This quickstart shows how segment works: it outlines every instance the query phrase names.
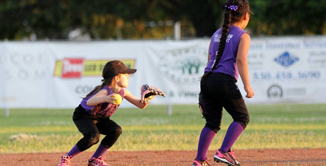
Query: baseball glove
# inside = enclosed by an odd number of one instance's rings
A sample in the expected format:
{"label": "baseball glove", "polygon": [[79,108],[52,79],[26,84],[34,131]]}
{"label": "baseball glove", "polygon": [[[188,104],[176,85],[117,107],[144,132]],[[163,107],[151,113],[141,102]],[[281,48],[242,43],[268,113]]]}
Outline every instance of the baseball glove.
{"label": "baseball glove", "polygon": [[157,95],[165,97],[166,95],[163,91],[159,89],[149,85],[146,84],[141,87],[141,102],[143,103],[147,103],[151,100]]}

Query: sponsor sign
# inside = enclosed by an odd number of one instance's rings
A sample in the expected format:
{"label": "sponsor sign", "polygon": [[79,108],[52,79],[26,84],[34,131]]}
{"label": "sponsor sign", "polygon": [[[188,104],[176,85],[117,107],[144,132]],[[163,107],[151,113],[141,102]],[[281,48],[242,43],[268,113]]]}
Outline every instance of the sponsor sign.
{"label": "sponsor sign", "polygon": [[83,70],[83,64],[84,60],[81,58],[65,58],[62,63],[62,70],[61,77],[64,78],[80,78],[82,74]]}
{"label": "sponsor sign", "polygon": [[[83,97],[96,86],[101,84],[102,69],[108,61],[116,59],[122,60],[128,67],[138,69],[137,73],[130,78],[128,89],[133,95],[138,96],[140,87],[144,84],[149,84],[164,90],[168,96],[164,98],[157,97],[150,103],[155,104],[194,104],[198,103],[198,94],[200,90],[200,80],[207,62],[209,39],[205,40],[173,41],[123,41],[117,42],[113,41],[93,42],[39,42],[35,43],[23,42],[0,42],[0,80],[5,80],[0,82],[0,108],[73,108],[80,103],[81,98]],[[326,37],[275,37],[271,38],[252,38],[248,58],[250,83],[256,95],[250,99],[245,98],[247,104],[299,103],[326,103],[326,50]],[[241,78],[239,76],[238,86],[241,93],[245,96]],[[121,106],[132,106],[125,99]]]}
{"label": "sponsor sign", "polygon": [[[326,100],[316,97],[315,96],[326,92],[326,86],[321,87],[319,86],[326,83],[326,51],[325,42],[326,38],[311,38],[307,39],[299,37],[295,38],[266,38],[257,40],[253,39],[250,48],[248,58],[250,82],[255,92],[254,98],[250,99],[246,99],[246,102],[251,103],[310,103],[313,101],[317,103],[326,102]],[[242,84],[242,82],[238,82],[238,84]],[[244,90],[240,90],[245,94]]]}
{"label": "sponsor sign", "polygon": [[[99,60],[95,60],[79,58],[65,58],[62,60],[57,60],[55,65],[54,74],[55,77],[68,78],[79,78],[87,76],[100,76],[102,75],[102,71],[105,65],[111,59]],[[126,60],[120,60],[129,68],[135,68],[135,59],[128,59]]]}
{"label": "sponsor sign", "polygon": [[299,58],[293,55],[289,55],[291,54],[289,52],[285,52],[273,60],[284,67],[288,67],[292,65],[299,60]]}
{"label": "sponsor sign", "polygon": [[170,81],[171,81],[178,84],[182,83],[183,84],[197,84],[204,72],[204,69],[206,65],[207,61],[207,56],[208,54],[206,49],[200,48],[184,48],[182,49],[178,49],[165,52],[161,57],[158,62],[158,69],[162,75]]}

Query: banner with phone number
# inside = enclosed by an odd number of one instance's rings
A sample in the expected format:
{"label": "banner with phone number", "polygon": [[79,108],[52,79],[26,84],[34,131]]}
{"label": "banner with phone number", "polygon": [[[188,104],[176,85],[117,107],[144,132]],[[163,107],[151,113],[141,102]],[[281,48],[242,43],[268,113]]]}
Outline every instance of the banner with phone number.
{"label": "banner with phone number", "polygon": [[[82,98],[88,94],[93,88],[101,83],[101,74],[103,67],[107,61],[118,59],[123,61],[129,68],[136,68],[137,72],[130,77],[128,89],[135,97],[140,97],[140,87],[144,84],[152,85],[166,91],[167,97],[156,97],[150,104],[197,104],[200,80],[207,62],[209,39],[197,39],[199,40],[175,41],[168,40],[158,41],[130,41],[62,42],[0,42],[0,108],[73,108],[77,106]],[[244,100],[249,104],[299,103],[326,103],[326,37],[274,37],[272,38],[252,38],[248,57],[250,82],[255,94],[254,98]],[[245,93],[240,77],[237,84],[244,97]],[[133,107],[130,103],[124,100],[120,107]]]}
{"label": "banner with phone number", "polygon": [[263,38],[253,39],[251,45],[248,57],[251,83],[255,91],[255,100],[248,100],[249,103],[326,103],[326,97],[323,96],[326,92],[326,37],[280,37],[278,38]]}

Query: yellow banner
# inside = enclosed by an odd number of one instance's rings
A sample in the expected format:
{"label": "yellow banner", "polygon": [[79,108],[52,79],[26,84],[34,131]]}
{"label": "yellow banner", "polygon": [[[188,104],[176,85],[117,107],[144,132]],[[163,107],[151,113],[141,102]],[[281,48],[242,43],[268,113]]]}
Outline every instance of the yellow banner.
{"label": "yellow banner", "polygon": [[[82,76],[100,76],[102,75],[102,71],[105,65],[109,60],[85,60],[84,59]],[[61,60],[57,60],[55,65],[54,76],[60,77],[62,73],[63,61]],[[135,68],[135,60],[120,60],[129,68]]]}

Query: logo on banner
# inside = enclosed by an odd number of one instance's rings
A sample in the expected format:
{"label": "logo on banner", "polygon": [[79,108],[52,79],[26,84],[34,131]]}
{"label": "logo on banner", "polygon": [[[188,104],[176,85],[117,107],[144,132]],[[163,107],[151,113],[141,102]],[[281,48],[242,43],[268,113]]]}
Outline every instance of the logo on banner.
{"label": "logo on banner", "polygon": [[283,88],[282,90],[281,86],[277,85],[273,85],[269,87],[267,92],[267,96],[270,98],[282,98],[283,94]]}
{"label": "logo on banner", "polygon": [[166,52],[159,60],[158,65],[158,69],[163,76],[176,83],[185,83],[187,84],[198,83],[204,71],[207,61],[207,56],[208,54],[206,49],[199,48],[195,48],[191,47],[193,48],[187,48],[170,51]]}
{"label": "logo on banner", "polygon": [[291,55],[289,52],[285,52],[279,56],[278,57],[274,59],[274,61],[281,65],[285,67],[288,67],[292,65],[297,61],[299,60],[299,58],[294,56],[295,55]]}
{"label": "logo on banner", "polygon": [[303,96],[307,95],[307,91],[306,87],[292,87],[282,88],[281,86],[277,85],[273,85],[269,87],[267,91],[267,96],[270,98],[281,98],[285,97],[294,96],[298,97],[299,96]]}
{"label": "logo on banner", "polygon": [[64,78],[80,78],[82,74],[83,70],[83,62],[84,62],[83,58],[65,58],[62,63],[62,72],[61,77]]}
{"label": "logo on banner", "polygon": [[[102,75],[102,71],[105,65],[111,59],[99,60],[88,60],[81,58],[65,58],[62,60],[57,60],[55,65],[54,74],[55,77],[68,78],[79,78],[87,76],[100,76]],[[135,66],[135,59],[132,59],[128,60],[120,60],[129,68],[134,68]]]}

